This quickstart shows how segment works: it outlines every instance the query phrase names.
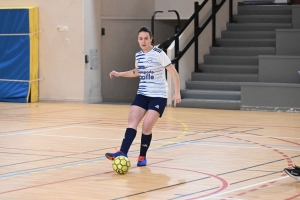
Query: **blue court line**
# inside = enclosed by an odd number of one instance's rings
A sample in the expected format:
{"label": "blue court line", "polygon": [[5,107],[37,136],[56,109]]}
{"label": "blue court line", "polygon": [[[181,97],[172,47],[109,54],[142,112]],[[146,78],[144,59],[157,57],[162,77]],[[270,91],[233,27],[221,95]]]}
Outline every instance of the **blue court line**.
{"label": "blue court line", "polygon": [[[38,173],[52,170],[59,169],[76,166],[85,164],[92,163],[104,160],[108,160],[107,159],[106,157],[102,157],[100,158],[90,159],[83,161],[75,162],[68,164],[59,165],[55,166],[41,168],[39,169],[31,170],[20,172],[11,173],[5,174],[0,176],[0,179],[2,179],[10,177],[15,177],[17,176],[30,174],[34,173]],[[153,149],[155,150],[159,150],[176,147],[177,146],[184,146],[181,144],[177,144],[179,145],[175,145]],[[139,154],[139,151],[136,151],[129,154],[127,155],[134,155]],[[150,149],[149,151],[151,151]]]}
{"label": "blue court line", "polygon": [[[40,168],[41,169],[30,170],[22,172],[18,172],[5,174],[0,176],[0,179],[11,177],[17,177],[15,176],[25,175],[29,174],[36,173],[53,170],[76,166],[85,164],[92,163],[108,159],[105,157],[101,157],[99,158],[89,159],[84,161],[72,162],[74,163],[60,165],[48,167]],[[189,144],[194,144],[204,142],[208,142],[201,139],[194,141],[190,142],[190,141],[180,143],[176,143],[161,147],[153,149],[149,149],[149,152],[156,151],[160,150],[173,148],[181,146],[185,146]],[[234,144],[241,144],[256,145],[254,144],[239,142],[221,142],[219,143]],[[135,151],[135,152],[130,153],[127,155],[135,155],[139,153],[139,151]],[[214,142],[212,141],[207,141],[210,142]]]}
{"label": "blue court line", "polygon": [[21,175],[29,174],[33,173],[37,173],[45,171],[53,170],[58,169],[69,167],[75,166],[83,164],[91,163],[96,162],[101,160],[105,160],[107,158],[97,158],[95,159],[91,159],[83,161],[76,162],[68,164],[59,165],[55,166],[41,168],[39,169],[31,170],[20,172],[10,173],[3,175],[0,176],[0,179],[4,178],[13,177]]}

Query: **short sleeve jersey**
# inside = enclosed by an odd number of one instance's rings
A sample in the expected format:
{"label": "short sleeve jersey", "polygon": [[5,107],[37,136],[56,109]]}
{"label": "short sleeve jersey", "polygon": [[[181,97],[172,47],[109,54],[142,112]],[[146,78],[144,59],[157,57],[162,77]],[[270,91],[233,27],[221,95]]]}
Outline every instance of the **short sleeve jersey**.
{"label": "short sleeve jersey", "polygon": [[169,58],[162,49],[156,48],[158,47],[153,47],[149,52],[145,53],[142,51],[136,53],[136,59],[135,66],[138,70],[140,75],[140,79],[139,88],[136,94],[141,94],[145,96],[152,97],[158,97],[167,98],[168,92],[168,85],[165,76],[165,68],[172,63]]}

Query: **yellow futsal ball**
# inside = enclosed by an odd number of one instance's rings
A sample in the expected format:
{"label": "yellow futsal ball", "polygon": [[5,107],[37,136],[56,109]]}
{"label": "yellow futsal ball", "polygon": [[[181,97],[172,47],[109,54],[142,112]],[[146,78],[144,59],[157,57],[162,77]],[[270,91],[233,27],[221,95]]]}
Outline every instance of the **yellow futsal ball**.
{"label": "yellow futsal ball", "polygon": [[128,158],[124,156],[120,156],[116,157],[113,161],[112,166],[113,170],[117,172],[119,174],[124,174],[128,172],[131,166],[131,164]]}

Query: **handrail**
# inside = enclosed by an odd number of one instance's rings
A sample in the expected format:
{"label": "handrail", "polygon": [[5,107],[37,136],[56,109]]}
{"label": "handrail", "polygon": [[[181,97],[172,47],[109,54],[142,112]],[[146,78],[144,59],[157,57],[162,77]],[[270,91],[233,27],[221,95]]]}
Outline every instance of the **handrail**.
{"label": "handrail", "polygon": [[[178,23],[175,27],[175,36],[180,30],[180,18],[179,13],[175,10],[170,10],[167,12],[175,12],[175,13],[177,17],[177,23]],[[178,52],[179,50],[179,37],[176,37],[174,38],[175,42],[175,52]],[[177,64],[173,64],[175,65],[175,68],[178,72],[179,68],[179,62],[175,63]],[[168,44],[168,48],[169,46],[171,44]],[[176,57],[176,54],[175,55]]]}
{"label": "handrail", "polygon": [[[151,21],[151,28],[152,34],[154,37],[154,19],[156,14],[159,13],[163,13],[163,11],[155,11],[152,16]],[[154,39],[153,37],[152,43],[154,43]]]}
{"label": "handrail", "polygon": [[[175,42],[175,47],[178,42],[177,46],[179,46],[179,41],[178,41],[181,34],[183,33],[193,20],[194,20],[194,36],[188,43],[184,48],[182,51],[175,51],[175,58],[170,61],[174,64],[178,65],[179,61],[181,58],[187,51],[191,46],[194,42],[195,44],[195,71],[199,71],[198,68],[198,38],[199,36],[210,22],[213,20],[212,43],[213,47],[215,44],[215,29],[216,23],[215,18],[217,13],[226,1],[227,0],[223,0],[218,4],[216,4],[216,0],[212,0],[212,13],[200,28],[199,25],[199,13],[209,0],[204,0],[200,6],[198,2],[195,2],[195,11],[193,15],[192,15],[183,27],[183,28],[178,31],[179,32],[158,46],[161,48],[166,47],[163,45],[170,45],[174,40]],[[232,8],[230,8],[229,11],[229,15],[230,22],[234,22],[232,19]],[[232,1],[234,0],[230,0],[230,7],[232,7]]]}
{"label": "handrail", "polygon": [[180,16],[178,12],[179,11],[173,10],[168,10],[168,12],[175,12],[175,13],[177,17],[177,23],[178,23],[175,27],[175,34],[177,34],[179,32],[180,28]]}
{"label": "handrail", "polygon": [[177,34],[176,34],[172,37],[167,39],[166,41],[159,45],[160,48],[164,47],[163,46],[162,44],[165,44],[170,43],[170,44],[176,39],[174,38],[179,38],[179,37],[186,29],[195,18],[196,14],[202,10],[202,9],[209,0],[204,0],[200,6],[195,12],[189,19],[183,27],[179,30]]}

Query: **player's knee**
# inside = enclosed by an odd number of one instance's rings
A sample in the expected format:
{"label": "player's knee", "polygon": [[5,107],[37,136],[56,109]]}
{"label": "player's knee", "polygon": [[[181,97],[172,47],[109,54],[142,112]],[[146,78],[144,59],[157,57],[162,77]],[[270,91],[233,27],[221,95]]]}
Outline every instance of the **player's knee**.
{"label": "player's knee", "polygon": [[152,127],[148,126],[143,126],[142,131],[143,134],[148,135],[152,133]]}
{"label": "player's knee", "polygon": [[137,129],[138,123],[140,123],[135,120],[131,120],[133,121],[128,121],[128,128],[130,128]]}

